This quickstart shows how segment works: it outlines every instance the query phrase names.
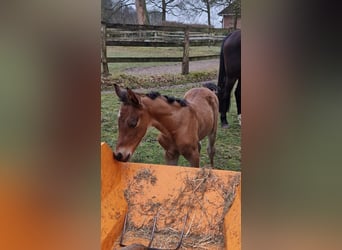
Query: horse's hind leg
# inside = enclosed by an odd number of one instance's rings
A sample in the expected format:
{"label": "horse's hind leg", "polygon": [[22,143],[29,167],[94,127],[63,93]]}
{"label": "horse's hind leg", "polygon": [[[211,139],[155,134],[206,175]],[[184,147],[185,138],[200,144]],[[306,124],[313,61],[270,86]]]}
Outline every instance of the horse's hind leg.
{"label": "horse's hind leg", "polygon": [[216,131],[208,135],[208,143],[207,152],[210,160],[210,164],[213,169],[214,165],[214,158],[216,150],[214,145],[216,140]]}
{"label": "horse's hind leg", "polygon": [[234,93],[235,95],[236,103],[237,107],[237,111],[238,115],[241,114],[241,78],[239,78],[238,81],[238,83]]}
{"label": "horse's hind leg", "polygon": [[231,93],[235,84],[236,80],[236,78],[228,77],[226,77],[226,83],[225,87],[223,91],[219,97],[219,111],[221,115],[220,118],[222,127],[228,127],[227,114],[228,111],[229,113],[230,105]]}
{"label": "horse's hind leg", "polygon": [[234,95],[235,94],[236,103],[237,107],[237,111],[239,123],[240,127],[241,125],[241,77],[240,79],[239,77],[238,82]]}
{"label": "horse's hind leg", "polygon": [[228,127],[228,123],[227,119],[226,114],[229,108],[230,97],[227,94],[227,81],[223,88],[220,88],[219,91],[218,95],[219,103],[219,108],[221,124],[222,127]]}

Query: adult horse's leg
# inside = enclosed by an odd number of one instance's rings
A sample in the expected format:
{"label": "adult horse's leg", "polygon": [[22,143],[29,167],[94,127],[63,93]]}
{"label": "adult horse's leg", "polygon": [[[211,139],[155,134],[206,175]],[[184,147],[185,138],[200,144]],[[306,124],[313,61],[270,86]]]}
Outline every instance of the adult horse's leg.
{"label": "adult horse's leg", "polygon": [[224,46],[225,42],[229,36],[229,35],[223,40],[220,53],[219,71],[218,78],[218,94],[217,94],[219,101],[219,112],[221,115],[221,123],[222,127],[228,127],[228,123],[226,118],[226,114],[228,109],[228,102],[226,93],[227,81],[227,75],[225,67],[224,50]]}
{"label": "adult horse's leg", "polygon": [[229,127],[229,125],[227,119],[227,112],[229,112],[230,106],[231,93],[233,88],[236,81],[236,78],[229,77],[231,78],[226,77],[226,83],[224,91],[223,98],[220,100],[219,105],[220,116],[221,124],[222,127],[225,128]]}
{"label": "adult horse's leg", "polygon": [[238,82],[234,95],[235,94],[236,103],[237,107],[237,111],[239,123],[240,127],[241,125],[241,77],[240,79],[239,77]]}
{"label": "adult horse's leg", "polygon": [[226,84],[222,86],[222,88],[218,91],[220,91],[218,95],[219,103],[219,108],[221,124],[222,127],[228,127],[228,123],[227,119],[226,114],[229,108],[229,100],[230,98],[227,99],[226,88],[227,85]]}

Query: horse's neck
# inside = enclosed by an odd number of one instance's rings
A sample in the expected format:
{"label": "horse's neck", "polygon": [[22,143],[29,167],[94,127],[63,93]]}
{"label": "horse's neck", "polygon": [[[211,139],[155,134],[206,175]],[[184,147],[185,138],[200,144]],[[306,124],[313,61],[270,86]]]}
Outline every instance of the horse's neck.
{"label": "horse's neck", "polygon": [[178,126],[179,116],[183,116],[186,111],[186,107],[180,107],[179,104],[170,104],[161,98],[159,98],[152,100],[148,98],[144,98],[144,102],[148,112],[151,118],[151,123],[150,125],[154,127],[160,131],[165,134],[171,133],[174,128]]}

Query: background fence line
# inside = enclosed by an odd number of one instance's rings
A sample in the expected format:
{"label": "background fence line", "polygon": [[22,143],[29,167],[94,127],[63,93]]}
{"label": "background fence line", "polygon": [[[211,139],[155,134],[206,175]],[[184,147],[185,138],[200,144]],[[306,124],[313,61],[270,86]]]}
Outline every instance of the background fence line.
{"label": "background fence line", "polygon": [[[101,51],[102,75],[106,76],[110,75],[108,67],[108,63],[130,62],[182,62],[182,74],[189,74],[189,62],[192,61],[213,59],[219,57],[219,54],[199,56],[190,56],[189,51],[192,46],[221,46],[223,38],[232,30],[213,28],[192,26],[188,25],[172,26],[139,25],[127,24],[119,24],[101,23],[101,42],[102,46]],[[183,47],[183,57],[107,57],[107,46],[125,46],[148,47]]]}

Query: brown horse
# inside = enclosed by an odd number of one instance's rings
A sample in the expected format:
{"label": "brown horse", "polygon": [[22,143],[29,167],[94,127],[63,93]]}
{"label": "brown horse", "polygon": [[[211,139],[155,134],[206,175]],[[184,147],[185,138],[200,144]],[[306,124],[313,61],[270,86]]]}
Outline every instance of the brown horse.
{"label": "brown horse", "polygon": [[134,92],[130,89],[124,90],[115,84],[115,91],[122,103],[118,116],[119,135],[114,156],[118,161],[128,161],[146,133],[148,127],[153,126],[161,132],[158,137],[158,141],[165,151],[165,156],[166,164],[171,165],[177,165],[179,156],[183,155],[193,167],[199,167],[200,157],[200,141],[207,135],[209,140],[207,151],[210,159],[210,163],[212,167],[215,150],[214,144],[216,139],[217,124],[218,116],[218,99],[216,95],[207,88],[202,87],[189,90],[184,96],[184,99],[180,99],[161,95],[157,92],[151,92],[147,94],[139,94]]}

